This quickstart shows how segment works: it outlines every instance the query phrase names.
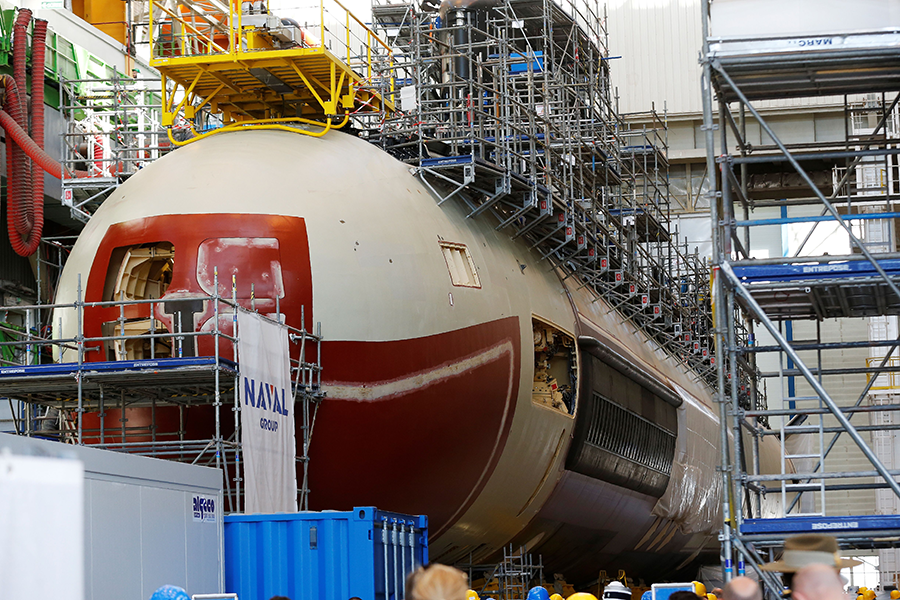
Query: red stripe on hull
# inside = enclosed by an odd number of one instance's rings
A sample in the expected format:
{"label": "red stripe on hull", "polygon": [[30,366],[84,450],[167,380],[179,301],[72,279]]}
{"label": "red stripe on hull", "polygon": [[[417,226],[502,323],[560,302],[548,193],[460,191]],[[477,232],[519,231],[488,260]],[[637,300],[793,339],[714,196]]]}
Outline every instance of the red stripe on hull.
{"label": "red stripe on hull", "polygon": [[371,504],[391,510],[429,516],[433,536],[439,535],[454,523],[478,496],[500,457],[507,438],[517,399],[521,357],[518,318],[512,317],[443,334],[394,342],[326,342],[322,350],[326,363],[322,376],[338,390],[376,390],[376,396],[351,400],[330,396],[320,407],[311,449],[310,471],[311,509],[347,509],[356,505]]}

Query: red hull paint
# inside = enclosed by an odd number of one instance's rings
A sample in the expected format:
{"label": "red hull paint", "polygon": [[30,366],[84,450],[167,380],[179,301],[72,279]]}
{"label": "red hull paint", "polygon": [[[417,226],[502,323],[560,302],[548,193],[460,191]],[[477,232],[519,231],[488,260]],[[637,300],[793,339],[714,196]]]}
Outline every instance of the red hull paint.
{"label": "red hull paint", "polygon": [[[257,311],[275,313],[274,287],[268,283],[272,260],[280,262],[284,292],[279,307],[288,324],[299,327],[302,306],[307,329],[312,330],[312,279],[305,222],[302,218],[274,215],[220,214],[166,215],[135,220],[110,226],[99,247],[85,289],[85,302],[95,302],[113,299],[103,297],[113,251],[121,247],[176,240],[174,265],[171,284],[162,300],[187,296],[208,295],[213,291],[211,281],[203,285],[200,280],[204,276],[211,280],[213,267],[218,267],[219,293],[230,300],[232,292],[232,274],[236,277],[238,303],[249,308],[251,304],[251,283],[255,284]],[[119,306],[86,309],[85,335],[91,337],[100,336],[102,323],[119,319]],[[278,249],[254,248],[238,245],[210,248],[210,241],[235,238],[276,239]],[[191,329],[198,330],[213,317],[214,307],[207,301],[202,312],[196,314]],[[149,305],[132,305],[126,309],[125,319],[149,317]],[[207,337],[199,340],[199,355],[214,355],[212,340]],[[164,313],[162,305],[156,305],[156,317],[173,330],[172,315]],[[230,317],[220,320],[222,330],[230,334],[232,326]],[[88,361],[106,360],[101,352],[88,352]],[[198,261],[201,245],[210,257],[206,265]],[[226,342],[221,349],[223,356],[231,357],[231,345]]]}
{"label": "red hull paint", "polygon": [[385,342],[329,342],[322,347],[328,366],[323,372],[332,390],[320,409],[311,448],[310,475],[311,509],[346,509],[359,504],[372,504],[403,512],[429,515],[433,538],[447,530],[475,500],[495,467],[507,439],[517,399],[521,357],[518,318],[511,317],[443,334],[408,340]]}
{"label": "red hull paint", "polygon": [[[325,341],[322,354],[327,358],[323,381],[334,389],[367,396],[356,401],[333,392],[321,407],[316,425],[311,462],[311,504],[320,509],[340,509],[369,503],[392,510],[429,515],[435,537],[451,526],[477,497],[497,464],[508,436],[518,394],[521,355],[518,318],[510,317],[447,333],[408,340],[383,342]],[[216,215],[163,215],[110,226],[100,246],[85,288],[85,302],[106,301],[110,262],[116,248],[166,241],[176,242],[172,281],[163,299],[210,293],[211,264],[203,264],[198,253],[213,257],[205,261],[219,266],[219,292],[230,298],[232,272],[237,276],[239,304],[250,307],[250,283],[256,283],[256,308],[262,312],[275,312],[275,302],[264,297],[276,293],[261,278],[273,260],[280,262],[284,288],[280,306],[288,324],[299,325],[303,306],[306,328],[313,329],[312,281],[305,221],[297,217],[220,214]],[[190,439],[213,435],[206,418],[208,407],[194,407],[185,412],[185,434]],[[89,308],[85,324],[86,336],[101,336],[102,323],[119,319],[119,307]],[[249,249],[209,242],[221,238],[276,238],[279,247]],[[121,411],[110,407],[104,421],[106,442],[119,442]],[[177,431],[178,410],[160,407],[155,413],[161,439],[165,430]],[[126,409],[127,425],[149,424],[150,409]],[[210,327],[214,308],[207,303],[191,325],[194,330]],[[150,317],[149,306],[131,306],[125,314],[128,319]],[[154,314],[172,331],[172,317],[158,305]],[[200,338],[198,354],[213,355],[212,341]],[[85,427],[99,430],[99,415],[85,415]],[[128,441],[149,441],[149,433],[129,434]],[[231,333],[231,315],[220,320],[223,331]],[[230,343],[221,345],[222,356],[231,357]],[[105,360],[101,352],[91,352],[89,360]]]}
{"label": "red hull paint", "polygon": [[[305,221],[301,218],[276,215],[204,214],[200,215],[164,215],[115,224],[109,227],[99,247],[86,284],[84,296],[86,302],[98,302],[112,299],[103,296],[114,251],[118,248],[165,241],[175,241],[175,258],[171,283],[163,299],[187,296],[210,295],[214,286],[201,284],[200,278],[212,278],[212,267],[218,266],[219,293],[231,299],[232,273],[236,276],[238,304],[251,308],[251,283],[255,284],[256,308],[262,312],[276,312],[275,289],[268,276],[273,260],[281,264],[283,296],[278,305],[288,324],[299,327],[302,311],[308,331],[313,327],[312,279]],[[207,407],[193,407],[185,411],[185,429],[190,439],[213,436]],[[102,323],[119,319],[119,306],[87,308],[85,314],[85,336],[101,337]],[[179,426],[178,409],[160,408],[156,410],[157,439],[172,439]],[[278,248],[249,248],[245,245],[226,247],[210,245],[212,240],[235,238],[276,239]],[[104,419],[105,441],[111,443],[120,442],[121,411],[111,406]],[[125,409],[127,427],[147,427],[151,422],[150,409]],[[210,329],[215,308],[207,301],[202,311],[195,315],[195,322],[185,329]],[[151,305],[126,306],[125,319],[149,318]],[[100,417],[96,414],[86,414],[84,424],[90,435],[99,435]],[[214,346],[211,336],[203,336],[198,341],[198,355],[214,355]],[[174,330],[171,316],[156,304],[155,315],[170,331]],[[231,315],[220,315],[220,330],[229,335],[233,332]],[[150,433],[127,433],[129,442],[150,441]],[[220,340],[220,355],[232,359],[231,342]],[[93,351],[86,354],[87,361],[108,360],[102,351]],[[201,247],[209,258],[206,265],[198,263]],[[220,313],[230,307],[220,306]]]}

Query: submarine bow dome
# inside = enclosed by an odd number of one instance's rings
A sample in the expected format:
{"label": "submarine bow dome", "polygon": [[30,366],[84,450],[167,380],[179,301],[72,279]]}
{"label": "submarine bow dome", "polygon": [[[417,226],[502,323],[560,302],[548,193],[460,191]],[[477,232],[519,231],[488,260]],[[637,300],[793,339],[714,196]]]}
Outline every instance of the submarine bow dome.
{"label": "submarine bow dome", "polygon": [[[509,542],[543,553],[548,570],[589,578],[604,567],[670,572],[703,548],[720,521],[720,483],[716,473],[718,428],[709,390],[578,282],[564,276],[482,218],[469,218],[461,202],[439,202],[413,169],[361,139],[336,131],[319,138],[281,131],[248,130],[214,135],[173,151],[130,178],[97,210],[76,243],[61,277],[57,303],[74,302],[80,284],[85,302],[117,299],[124,276],[137,257],[150,256],[159,275],[145,293],[163,300],[215,292],[216,273],[221,295],[230,298],[233,275],[239,304],[273,315],[277,306],[290,326],[322,327],[322,378],[327,397],[320,407],[310,458],[310,509],[345,509],[361,505],[429,516],[432,558],[444,562],[491,559]],[[100,337],[104,324],[118,319],[118,307],[111,314],[85,317],[85,335]],[[56,337],[74,337],[77,325],[72,311],[58,311]],[[195,331],[211,330],[214,310],[207,305],[190,314]],[[160,301],[153,316],[169,328],[174,322]],[[103,350],[88,353],[86,360],[107,360]],[[220,314],[220,326],[228,332],[232,316]],[[212,354],[212,346],[198,342],[198,354]]]}

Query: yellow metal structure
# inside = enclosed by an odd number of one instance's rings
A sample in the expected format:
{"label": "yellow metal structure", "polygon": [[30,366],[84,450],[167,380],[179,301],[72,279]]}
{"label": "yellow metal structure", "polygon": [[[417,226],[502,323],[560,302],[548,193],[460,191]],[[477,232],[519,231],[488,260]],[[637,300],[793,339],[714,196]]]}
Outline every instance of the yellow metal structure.
{"label": "yellow metal structure", "polygon": [[119,0],[72,0],[71,11],[101,31],[109,35],[125,46],[128,42],[127,36],[126,3]]}
{"label": "yellow metal structure", "polygon": [[[876,379],[874,384],[870,387],[870,391],[900,392],[900,372],[890,371],[874,375]],[[884,357],[868,357],[866,360],[867,368],[873,369],[879,366]],[[893,357],[888,360],[885,367],[896,367],[900,366],[900,358]],[[867,384],[873,376],[873,373],[867,373]]]}
{"label": "yellow metal structure", "polygon": [[[169,128],[172,142],[182,144],[171,136],[172,126],[193,130],[191,141],[215,133],[250,126],[262,128],[287,128],[311,135],[323,135],[329,128],[341,126],[355,113],[393,111],[392,54],[389,47],[337,0],[319,0],[312,11],[306,13],[305,25],[271,15],[262,3],[231,0],[227,6],[218,0],[150,0],[152,64],[163,76],[163,125]],[[194,128],[196,118],[201,112],[214,117],[217,126],[206,133],[198,133]]]}

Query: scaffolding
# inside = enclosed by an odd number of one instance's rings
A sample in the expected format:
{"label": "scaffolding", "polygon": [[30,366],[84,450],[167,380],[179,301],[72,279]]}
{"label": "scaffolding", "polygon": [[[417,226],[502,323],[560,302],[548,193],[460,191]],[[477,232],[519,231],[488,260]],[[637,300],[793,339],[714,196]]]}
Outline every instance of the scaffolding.
{"label": "scaffolding", "polygon": [[221,4],[213,0],[182,1],[151,0],[146,11],[135,12],[133,25],[150,31],[152,65],[162,73],[162,126],[175,146],[238,127],[283,128],[317,136],[334,127],[362,136],[411,166],[441,202],[463,203],[470,218],[488,218],[514,239],[520,239],[568,278],[573,277],[707,383],[715,383],[709,268],[705,258],[680,240],[671,220],[666,111],[618,115],[610,86],[605,16],[595,0],[504,0],[487,9],[476,4],[440,11],[436,3],[374,1],[372,26],[365,25],[336,0],[316,0],[291,18],[275,17],[265,2]]}
{"label": "scaffolding", "polygon": [[352,114],[372,112],[383,113],[392,111],[391,49],[369,28],[337,0],[315,0],[289,19],[272,13],[266,1],[221,3],[217,0],[149,0],[148,11],[151,56],[150,64],[161,72],[163,83],[163,125],[169,129],[171,142],[181,144],[221,131],[249,125],[273,129],[285,128],[319,137],[334,127],[344,127]]}
{"label": "scaffolding", "polygon": [[395,111],[356,119],[364,136],[410,166],[441,202],[460,202],[470,218],[488,218],[514,239],[520,239],[568,278],[575,277],[664,349],[709,382],[714,381],[708,268],[704,259],[679,242],[670,220],[666,116],[654,110],[640,115],[617,115],[611,92],[605,18],[597,2],[565,0],[505,0],[488,7],[461,5],[439,10],[436,3],[374,2],[373,29],[392,49]]}
{"label": "scaffolding", "polygon": [[[725,579],[744,572],[745,562],[756,567],[792,533],[826,532],[837,537],[842,548],[889,548],[896,544],[900,523],[895,497],[900,497],[891,441],[898,428],[896,375],[900,367],[894,352],[899,344],[895,315],[900,314],[900,263],[895,244],[895,228],[900,131],[897,126],[900,79],[898,36],[890,29],[840,32],[847,14],[828,15],[835,29],[791,36],[765,30],[779,19],[767,14],[768,24],[730,22],[729,6],[703,2],[703,100],[708,172],[718,175],[709,195],[712,219],[718,403],[726,510],[721,538]],[[818,96],[843,97],[845,133],[841,141],[786,144],[759,110],[760,101]],[[876,515],[836,514],[829,500],[837,493],[856,493],[877,489],[892,509]],[[796,176],[804,188],[790,197],[759,198],[748,186],[751,173],[763,171]],[[804,239],[778,257],[758,258],[751,253],[767,235],[797,226],[805,227]],[[868,466],[855,471],[828,457],[843,435],[850,438]],[[849,326],[861,317],[869,319],[865,339],[835,341],[824,333],[831,319]],[[760,463],[761,444],[767,437],[778,441],[780,470],[764,473]],[[771,573],[757,571],[770,592],[780,598],[783,586]],[[758,127],[767,145],[750,144],[749,125]],[[811,242],[817,232],[828,232],[828,247]],[[845,364],[852,352],[869,354],[856,364]],[[862,389],[847,391],[847,380],[860,377]],[[869,425],[850,422],[859,413],[869,416]],[[781,406],[767,407],[766,392]],[[833,251],[843,240],[849,249]]]}
{"label": "scaffolding", "polygon": [[[241,399],[239,364],[232,359],[238,338],[236,310],[243,310],[236,297],[236,283],[232,281],[231,296],[223,295],[216,275],[215,294],[176,298],[125,299],[86,303],[79,283],[75,302],[14,307],[39,324],[70,317],[77,325],[73,337],[50,336],[45,329],[1,327],[0,350],[4,359],[0,371],[0,396],[9,399],[16,434],[215,467],[223,472],[227,510],[240,513],[243,502],[241,463]],[[296,459],[302,472],[297,491],[300,510],[308,509],[308,474],[309,448],[317,411],[322,400],[320,355],[321,333],[286,326],[293,346],[290,370],[294,403],[299,413],[300,452]],[[166,311],[177,311],[171,304],[201,302],[213,308],[212,328],[197,332],[174,317],[169,330],[159,316]],[[100,336],[88,334],[85,324],[117,313],[116,319],[104,322]],[[234,315],[231,331],[223,328],[228,313]],[[118,426],[110,427],[107,420],[118,415]]]}
{"label": "scaffolding", "polygon": [[473,589],[481,596],[489,595],[495,596],[500,600],[524,600],[533,586],[545,586],[542,556],[535,557],[523,546],[516,548],[510,545],[504,547],[502,561],[496,564],[475,564],[471,562],[457,564],[456,567],[468,573],[468,577]]}
{"label": "scaffolding", "polygon": [[68,207],[72,218],[86,223],[102,201],[129,177],[151,162],[168,152],[172,147],[162,126],[162,84],[159,77],[126,77],[113,70],[111,78],[61,79],[61,110],[66,129],[61,135],[64,178],[61,180],[63,205]]}

